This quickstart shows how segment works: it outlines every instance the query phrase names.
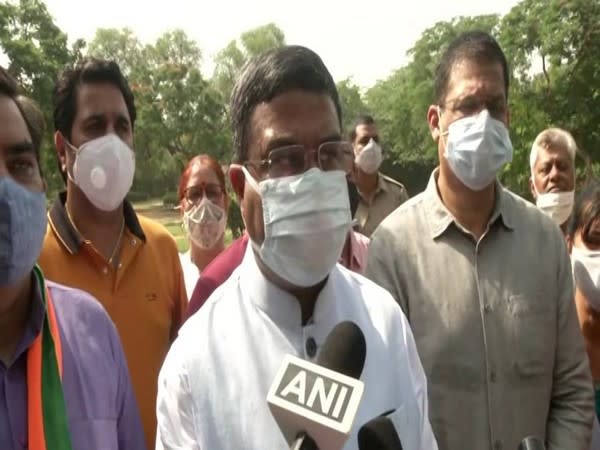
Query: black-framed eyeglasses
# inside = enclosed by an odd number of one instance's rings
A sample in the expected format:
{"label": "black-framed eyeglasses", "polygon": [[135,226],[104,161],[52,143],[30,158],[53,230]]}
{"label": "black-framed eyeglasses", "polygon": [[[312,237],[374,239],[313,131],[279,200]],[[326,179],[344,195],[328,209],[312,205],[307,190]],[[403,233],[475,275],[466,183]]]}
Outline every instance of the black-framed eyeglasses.
{"label": "black-framed eyeglasses", "polygon": [[351,172],[354,159],[353,147],[351,143],[346,141],[334,141],[322,143],[317,150],[308,150],[302,145],[292,145],[280,147],[270,151],[267,159],[261,160],[251,160],[244,163],[244,166],[253,168],[257,171],[261,178],[275,178],[287,176],[298,175],[308,170],[311,166],[311,160],[316,153],[316,159],[317,165],[321,170],[326,171],[341,170],[347,173]]}
{"label": "black-framed eyeglasses", "polygon": [[197,185],[191,186],[185,189],[184,196],[188,203],[195,204],[201,201],[204,195],[205,196],[214,203],[220,202],[223,198],[224,192],[222,188],[219,184],[211,183],[202,183]]}

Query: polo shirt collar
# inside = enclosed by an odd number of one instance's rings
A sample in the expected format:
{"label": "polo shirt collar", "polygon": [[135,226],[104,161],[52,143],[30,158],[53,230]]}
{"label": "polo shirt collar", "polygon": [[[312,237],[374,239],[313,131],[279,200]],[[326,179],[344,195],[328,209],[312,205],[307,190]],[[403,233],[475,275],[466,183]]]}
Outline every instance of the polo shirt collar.
{"label": "polo shirt collar", "polygon": [[[460,228],[460,225],[448,210],[442,201],[437,186],[437,181],[439,174],[439,167],[433,171],[424,193],[426,205],[426,213],[429,218],[430,232],[432,239],[435,239],[444,233],[452,223]],[[489,227],[499,219],[505,227],[510,230],[514,229],[514,207],[510,197],[498,180],[495,180],[495,200],[494,209],[488,224]]]}
{"label": "polo shirt collar", "polygon": [[[66,190],[59,194],[48,214],[50,225],[58,237],[61,242],[71,254],[76,254],[86,239],[76,230],[67,214],[65,205],[67,196]],[[140,223],[133,207],[129,201],[125,200],[123,204],[123,209],[125,224],[130,231],[141,240],[145,242],[146,238]]]}

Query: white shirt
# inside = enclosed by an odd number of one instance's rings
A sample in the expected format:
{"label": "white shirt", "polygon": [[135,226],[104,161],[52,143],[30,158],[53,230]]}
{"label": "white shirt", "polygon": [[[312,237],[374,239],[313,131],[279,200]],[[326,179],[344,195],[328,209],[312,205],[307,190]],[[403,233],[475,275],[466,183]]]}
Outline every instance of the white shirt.
{"label": "white shirt", "polygon": [[314,362],[319,355],[307,356],[306,343],[312,336],[319,348],[337,323],[347,320],[355,322],[364,334],[367,348],[365,364],[361,377],[366,386],[352,431],[343,450],[358,450],[357,435],[360,426],[375,417],[392,409],[400,410],[395,421],[403,426],[398,431],[404,450],[438,450],[428,418],[426,379],[407,320],[389,293],[365,278],[338,265],[332,271],[316,303],[312,321],[302,327],[299,303],[295,298],[268,281],[257,267],[252,247],[248,246],[242,263],[225,283],[217,289],[202,308],[184,324],[169,352],[159,375],[157,407],[158,424],[156,449],[217,450],[265,450],[289,448],[267,405],[267,393],[285,354],[291,354]]}
{"label": "white shirt", "polygon": [[200,271],[196,265],[192,262],[191,257],[191,252],[189,249],[187,252],[179,254],[181,266],[182,268],[187,295],[188,301],[190,300],[196,285],[200,276]]}

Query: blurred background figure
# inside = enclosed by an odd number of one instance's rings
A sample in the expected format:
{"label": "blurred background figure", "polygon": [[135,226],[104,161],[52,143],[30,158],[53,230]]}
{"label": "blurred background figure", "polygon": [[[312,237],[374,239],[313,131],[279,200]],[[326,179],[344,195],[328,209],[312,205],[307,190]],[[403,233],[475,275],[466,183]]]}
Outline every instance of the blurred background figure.
{"label": "blurred background figure", "polygon": [[224,239],[229,205],[229,198],[226,192],[225,179],[224,173],[218,161],[209,155],[203,154],[192,158],[183,171],[180,181],[178,192],[179,204],[182,215],[183,224],[189,243],[189,248],[187,252],[180,254],[181,265],[183,270],[187,294],[190,299],[202,270],[226,247]]}
{"label": "blurred background figure", "polygon": [[585,188],[578,198],[575,206],[572,219],[569,223],[567,239],[570,249],[575,287],[575,298],[580,325],[585,340],[593,378],[595,386],[596,416],[600,416],[600,184],[596,181]]}
{"label": "blurred background figure", "polygon": [[349,138],[353,145],[355,156],[353,175],[359,193],[357,210],[354,216],[358,223],[358,231],[369,238],[373,232],[383,219],[409,198],[406,188],[399,182],[383,174],[379,171],[383,158],[378,127],[372,116],[365,115],[357,118],[350,132]]}
{"label": "blurred background figure", "polygon": [[531,176],[530,181],[530,189],[537,206],[557,224],[565,232],[568,219],[573,209],[575,189],[575,157],[577,148],[575,141],[570,133],[560,128],[548,128],[541,132],[536,138],[532,146],[530,157]]}

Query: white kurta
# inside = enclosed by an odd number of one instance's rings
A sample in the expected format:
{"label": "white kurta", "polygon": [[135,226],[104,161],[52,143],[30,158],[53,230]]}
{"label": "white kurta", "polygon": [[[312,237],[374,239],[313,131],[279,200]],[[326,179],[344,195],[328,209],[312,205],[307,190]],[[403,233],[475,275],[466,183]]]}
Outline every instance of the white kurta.
{"label": "white kurta", "polygon": [[437,446],[428,420],[426,379],[407,320],[389,293],[365,278],[338,265],[333,270],[317,301],[312,320],[303,328],[299,304],[296,299],[266,280],[256,265],[252,247],[248,246],[243,262],[226,282],[215,291],[203,308],[186,322],[170,350],[160,373],[157,407],[158,424],[156,449],[217,450],[284,450],[287,445],[267,405],[267,393],[285,354],[291,354],[315,362],[319,353],[310,358],[307,354],[307,340],[313,338],[319,348],[337,323],[347,320],[355,322],[364,333],[367,347],[366,359],[361,378],[365,384],[365,390],[350,437],[343,450],[358,450],[357,435],[359,427],[372,418],[392,409],[399,409],[399,435],[405,450],[436,450]]}
{"label": "white kurta", "polygon": [[187,252],[179,254],[181,266],[182,268],[188,301],[190,300],[196,285],[200,276],[200,271],[196,265],[192,262],[191,257],[191,252],[189,249]]}

